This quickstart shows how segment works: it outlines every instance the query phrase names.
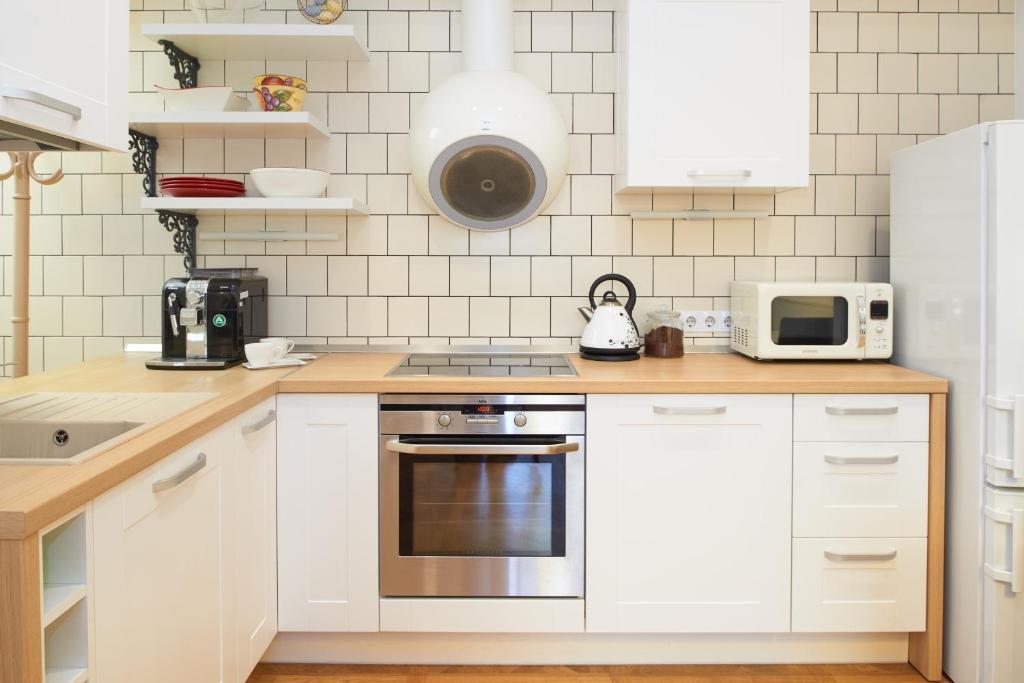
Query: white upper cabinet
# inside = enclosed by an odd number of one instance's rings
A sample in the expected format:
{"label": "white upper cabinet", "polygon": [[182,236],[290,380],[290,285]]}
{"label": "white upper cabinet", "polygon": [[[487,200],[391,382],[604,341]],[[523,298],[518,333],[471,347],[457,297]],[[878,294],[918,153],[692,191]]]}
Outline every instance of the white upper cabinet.
{"label": "white upper cabinet", "polygon": [[618,17],[619,91],[617,99],[618,168],[617,191],[691,191],[697,188],[779,188],[807,186],[809,163],[809,0],[626,0]]}
{"label": "white upper cabinet", "polygon": [[378,532],[378,441],[377,398],[375,394],[343,395],[279,395],[278,400],[278,563],[279,627],[281,631],[379,631]]}
{"label": "white upper cabinet", "polygon": [[586,592],[586,627],[588,632],[756,633],[790,630],[791,458],[792,397],[787,395],[628,395],[590,395],[587,409]]}
{"label": "white upper cabinet", "polygon": [[28,135],[64,147],[67,140],[76,141],[84,148],[126,151],[128,141],[127,112],[128,82],[128,28],[129,12],[127,0],[50,0],[46,2],[4,2],[0,24],[0,140],[11,135],[7,130],[20,127],[30,129]]}

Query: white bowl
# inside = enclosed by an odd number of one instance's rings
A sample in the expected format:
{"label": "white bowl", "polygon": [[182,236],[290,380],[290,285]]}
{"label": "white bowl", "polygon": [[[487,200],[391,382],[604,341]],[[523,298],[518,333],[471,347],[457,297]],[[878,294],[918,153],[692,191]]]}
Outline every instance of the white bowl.
{"label": "white bowl", "polygon": [[202,86],[194,88],[184,89],[165,88],[155,85],[153,86],[163,96],[168,112],[191,112],[206,111],[210,112],[231,111],[243,111],[249,108],[249,102],[245,99],[234,94],[231,86]]}
{"label": "white bowl", "polygon": [[329,174],[319,170],[295,168],[260,168],[250,171],[251,178],[256,188],[262,196],[273,198],[314,198],[322,196],[328,183]]}

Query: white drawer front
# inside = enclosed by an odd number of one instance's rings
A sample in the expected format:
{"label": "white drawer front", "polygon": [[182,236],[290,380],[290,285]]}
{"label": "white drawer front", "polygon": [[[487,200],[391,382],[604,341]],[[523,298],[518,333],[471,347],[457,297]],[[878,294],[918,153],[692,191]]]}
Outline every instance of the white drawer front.
{"label": "white drawer front", "polygon": [[779,423],[791,420],[792,396],[787,394],[740,395],[736,394],[664,394],[660,395],[616,395],[613,413],[615,422],[624,425],[730,425],[754,424],[768,421]]}
{"label": "white drawer front", "polygon": [[927,441],[929,422],[929,395],[909,395],[905,394],[879,395],[845,394],[841,395],[796,395],[794,402],[794,440],[802,441]]}
{"label": "white drawer front", "polygon": [[900,442],[863,442],[859,443],[798,443],[794,445],[794,537],[923,537],[927,535],[928,444]]}
{"label": "white drawer front", "polygon": [[923,631],[925,627],[926,595],[927,540],[923,538],[885,539],[826,539],[793,539],[793,554],[792,631],[797,632],[906,632]]}

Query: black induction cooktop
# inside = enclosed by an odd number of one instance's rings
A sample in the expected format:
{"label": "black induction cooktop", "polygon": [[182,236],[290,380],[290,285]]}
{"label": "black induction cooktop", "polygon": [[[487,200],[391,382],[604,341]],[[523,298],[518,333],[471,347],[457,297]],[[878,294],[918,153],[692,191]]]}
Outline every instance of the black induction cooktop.
{"label": "black induction cooktop", "polygon": [[485,353],[413,353],[405,357],[402,362],[389,372],[389,376],[499,376],[522,377],[553,376],[573,376],[577,374],[566,355],[558,353]]}

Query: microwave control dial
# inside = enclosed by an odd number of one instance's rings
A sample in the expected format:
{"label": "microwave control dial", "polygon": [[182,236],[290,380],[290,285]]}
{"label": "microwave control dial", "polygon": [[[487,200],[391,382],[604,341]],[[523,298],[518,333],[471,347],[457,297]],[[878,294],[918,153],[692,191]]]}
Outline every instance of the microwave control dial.
{"label": "microwave control dial", "polygon": [[514,424],[518,427],[524,427],[527,423],[527,416],[521,413],[514,416]]}
{"label": "microwave control dial", "polygon": [[438,416],[437,421],[438,425],[442,427],[449,427],[452,421],[450,415],[446,413],[442,413],[442,414]]}

